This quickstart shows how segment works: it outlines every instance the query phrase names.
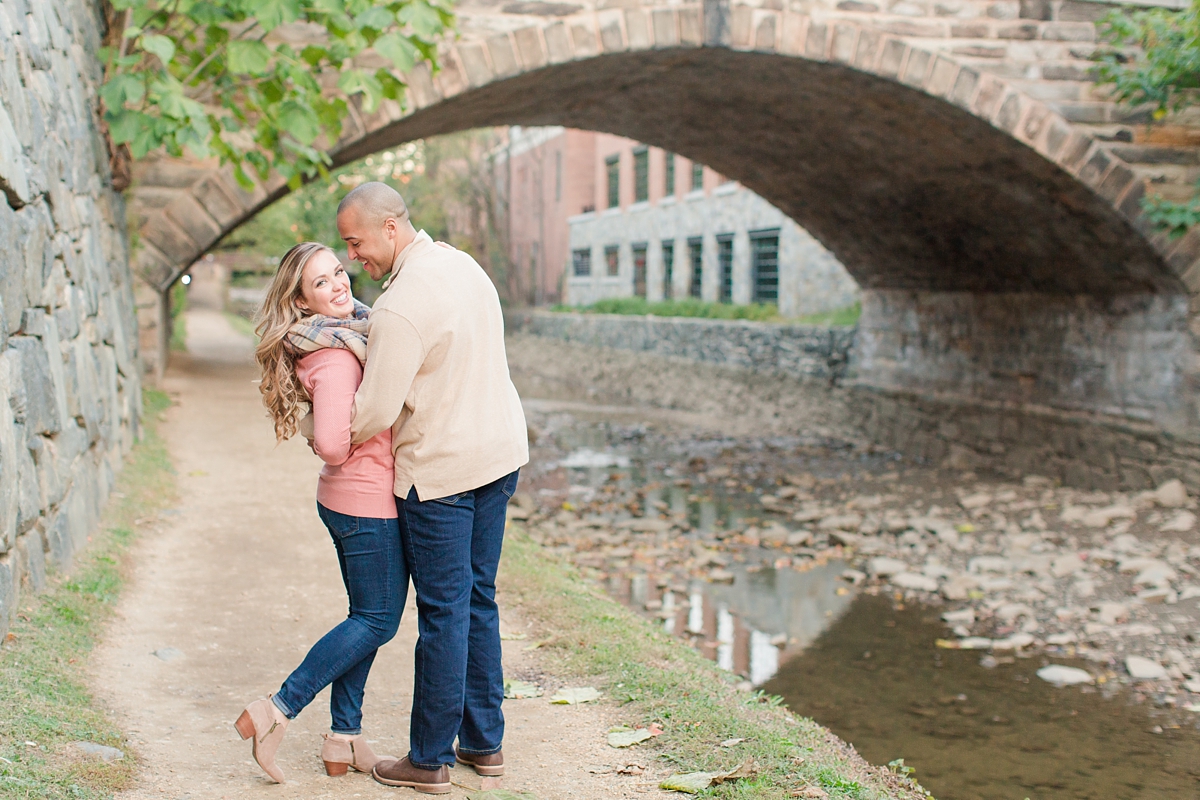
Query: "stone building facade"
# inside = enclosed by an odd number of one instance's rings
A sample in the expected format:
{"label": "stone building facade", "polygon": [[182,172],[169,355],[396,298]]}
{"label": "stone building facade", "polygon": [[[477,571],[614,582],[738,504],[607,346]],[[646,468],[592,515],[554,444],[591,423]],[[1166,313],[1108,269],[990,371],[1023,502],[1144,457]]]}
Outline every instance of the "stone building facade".
{"label": "stone building facade", "polygon": [[570,251],[566,296],[572,305],[587,305],[603,298],[640,296],[652,301],[690,297],[719,302],[776,304],[785,318],[843,309],[858,302],[859,286],[831,253],[781,211],[745,187],[704,166],[663,150],[610,134],[594,134],[594,202],[591,209],[570,218]]}
{"label": "stone building facade", "polygon": [[135,314],[123,200],[111,187],[108,147],[98,128],[96,91],[102,77],[97,53],[106,29],[100,3],[89,0],[0,0],[0,637],[7,628],[22,593],[43,587],[47,570],[67,568],[96,525],[122,459],[136,437],[141,397]]}

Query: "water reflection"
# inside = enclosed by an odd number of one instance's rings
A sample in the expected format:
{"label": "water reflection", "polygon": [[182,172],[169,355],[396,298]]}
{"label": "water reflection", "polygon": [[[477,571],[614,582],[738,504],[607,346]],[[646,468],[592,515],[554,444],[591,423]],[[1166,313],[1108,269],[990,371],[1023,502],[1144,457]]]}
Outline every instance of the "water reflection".
{"label": "water reflection", "polygon": [[733,583],[712,583],[696,579],[685,584],[673,583],[670,575],[651,575],[639,572],[611,576],[608,581],[609,592],[629,606],[660,618],[665,631],[689,638],[698,649],[724,669],[741,675],[757,686],[770,679],[786,659],[805,648],[846,611],[853,598],[840,576],[845,567],[844,562],[832,561],[803,570],[763,568],[742,565],[732,568]]}

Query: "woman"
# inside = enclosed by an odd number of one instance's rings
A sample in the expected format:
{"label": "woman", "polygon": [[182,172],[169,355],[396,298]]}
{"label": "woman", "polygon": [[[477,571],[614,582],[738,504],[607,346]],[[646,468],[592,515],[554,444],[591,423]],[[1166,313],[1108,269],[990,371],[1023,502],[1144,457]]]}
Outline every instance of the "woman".
{"label": "woman", "polygon": [[325,462],[317,486],[317,510],[335,545],[349,599],[349,616],[321,639],[275,695],[250,703],[235,724],[243,739],[253,737],[253,754],[258,764],[275,782],[285,781],[274,757],[289,723],[327,685],[331,684],[331,733],[325,734],[321,757],[329,776],[344,775],[349,767],[369,774],[378,760],[361,733],[361,708],[366,680],[377,650],[396,634],[407,594],[408,576],[400,544],[397,511],[393,496],[393,463],[389,430],[357,446],[351,446],[350,425],[355,391],[361,381],[368,325],[366,306],[353,299],[348,276],[331,249],[312,242],[297,245],[284,256],[264,300],[256,330],[260,338],[255,355],[264,375],[260,387],[279,442],[297,433],[306,404],[312,404],[313,449]]}

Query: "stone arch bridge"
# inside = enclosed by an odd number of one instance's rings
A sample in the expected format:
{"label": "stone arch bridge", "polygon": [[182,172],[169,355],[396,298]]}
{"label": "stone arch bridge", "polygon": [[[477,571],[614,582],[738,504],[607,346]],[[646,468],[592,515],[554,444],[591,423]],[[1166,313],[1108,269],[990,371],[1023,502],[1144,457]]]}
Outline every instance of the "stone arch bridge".
{"label": "stone arch bridge", "polygon": [[[998,456],[1013,470],[1033,470],[1048,457],[1077,471],[1072,479],[1101,485],[1150,483],[1163,462],[1175,473],[1188,472],[1200,434],[1196,350],[1192,339],[1193,297],[1200,288],[1200,233],[1173,240],[1154,234],[1140,213],[1146,190],[1183,197],[1200,171],[1200,124],[1149,125],[1148,114],[1109,103],[1088,79],[1098,19],[1113,7],[1089,0],[705,0],[702,4],[623,0],[564,2],[470,0],[459,6],[461,36],[443,47],[440,73],[421,65],[409,78],[408,108],[387,101],[373,116],[355,112],[331,155],[338,166],[416,138],[487,125],[560,125],[623,134],[703,162],[747,186],[796,219],[836,255],[864,288],[864,307],[850,373],[864,424],[886,444],[963,464]],[[157,159],[136,164],[131,206],[142,246],[134,270],[161,293],[219,239],[288,191],[278,182],[246,192],[216,163]]]}

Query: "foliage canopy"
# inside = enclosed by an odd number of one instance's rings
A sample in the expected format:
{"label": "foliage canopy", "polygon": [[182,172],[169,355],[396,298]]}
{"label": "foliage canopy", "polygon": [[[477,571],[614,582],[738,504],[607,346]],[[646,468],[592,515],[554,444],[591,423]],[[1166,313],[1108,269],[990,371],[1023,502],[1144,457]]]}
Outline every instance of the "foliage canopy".
{"label": "foliage canopy", "polygon": [[[341,135],[343,120],[353,112],[348,101],[357,97],[365,113],[372,113],[385,98],[402,102],[406,86],[401,76],[423,60],[436,67],[436,40],[455,20],[445,0],[146,0],[113,0],[114,8],[125,13],[125,28],[119,41],[102,52],[107,69],[101,97],[114,144],[128,144],[135,160],[159,148],[176,157],[186,149],[201,157],[216,155],[233,166],[238,182],[248,188],[274,170],[294,188],[331,164],[325,149]],[[356,58],[369,48],[389,62],[388,67],[366,68]],[[282,26],[314,32],[303,45],[292,45]]]}
{"label": "foliage canopy", "polygon": [[[1157,8],[1130,12],[1116,11],[1104,18],[1099,27],[1101,39],[1107,45],[1097,54],[1099,83],[1112,86],[1115,99],[1131,105],[1149,105],[1157,122],[1198,102],[1196,90],[1200,88],[1200,0],[1194,0],[1187,8],[1179,11]],[[1158,228],[1177,238],[1200,221],[1200,183],[1191,198],[1184,202],[1173,201],[1159,195],[1147,196],[1143,201],[1143,209]],[[1139,48],[1140,52],[1131,53],[1130,47]]]}

